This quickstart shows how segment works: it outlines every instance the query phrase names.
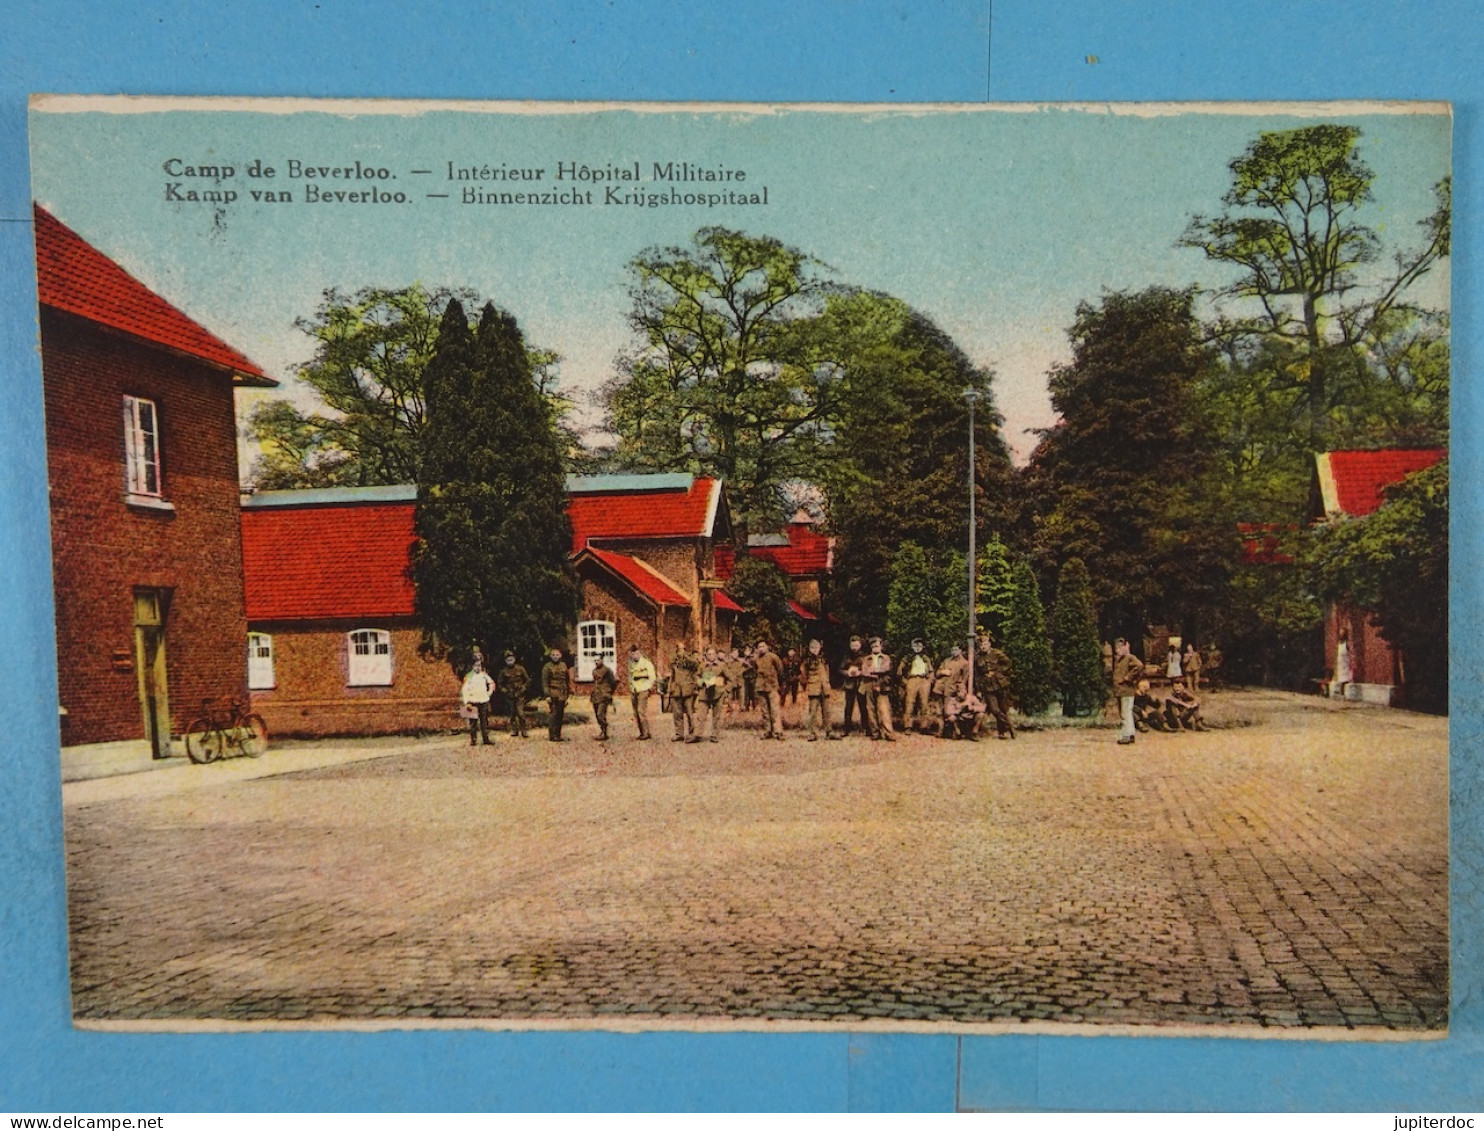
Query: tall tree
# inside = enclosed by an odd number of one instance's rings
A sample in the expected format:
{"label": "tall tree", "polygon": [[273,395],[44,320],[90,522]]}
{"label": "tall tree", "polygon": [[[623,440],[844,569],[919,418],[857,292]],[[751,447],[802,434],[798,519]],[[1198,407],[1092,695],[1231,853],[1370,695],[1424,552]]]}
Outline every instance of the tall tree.
{"label": "tall tree", "polygon": [[1028,562],[1019,559],[1012,568],[1012,586],[1009,611],[1001,633],[997,636],[1011,661],[1012,673],[1011,693],[1018,707],[1025,714],[1042,714],[1048,709],[1055,695],[1053,676],[1053,655],[1048,637],[1044,607],[1034,573]]}
{"label": "tall tree", "polygon": [[830,388],[800,356],[800,330],[818,316],[827,286],[822,263],[776,239],[712,226],[698,231],[689,246],[648,249],[630,263],[632,307],[628,319],[638,341],[619,361],[619,374],[603,391],[609,427],[618,437],[617,457],[629,467],[689,471],[725,478],[742,528],[778,518],[780,485],[811,470],[811,443],[831,409]]}
{"label": "tall tree", "polygon": [[576,587],[568,559],[572,531],[567,517],[562,443],[532,375],[528,351],[514,318],[487,303],[474,333],[458,300],[452,299],[443,314],[434,353],[424,373],[425,426],[419,435],[419,496],[415,519],[418,540],[410,569],[427,654],[447,657],[457,670],[467,662],[470,650],[514,649],[530,663],[551,643],[565,641],[576,615]]}
{"label": "tall tree", "polygon": [[[414,482],[420,451],[420,434],[426,419],[424,372],[432,357],[444,311],[456,299],[463,310],[476,301],[469,290],[415,286],[396,289],[367,287],[350,294],[335,288],[327,290],[315,315],[297,320],[296,327],[315,340],[314,356],[300,367],[297,375],[321,403],[324,411],[309,410],[282,398],[263,402],[248,417],[247,432],[260,448],[249,479],[257,489],[401,484]],[[567,444],[569,459],[579,460],[582,446],[565,421],[570,404],[558,384],[559,354],[533,347],[529,372]]]}
{"label": "tall tree", "polygon": [[935,656],[944,656],[953,645],[962,646],[967,637],[966,562],[964,555],[950,551],[929,553],[916,543],[909,541],[901,544],[893,556],[887,594],[884,635],[893,654],[899,657],[910,655],[910,640],[921,637]]}
{"label": "tall tree", "polygon": [[815,338],[819,356],[831,356],[842,394],[818,476],[828,494],[830,523],[840,542],[830,602],[837,613],[856,624],[881,623],[894,552],[906,540],[925,547],[967,549],[969,518],[967,389],[982,394],[976,421],[975,489],[978,545],[986,546],[992,533],[1007,529],[1015,493],[1013,471],[993,401],[991,374],[973,364],[949,336],[924,315],[896,299],[867,292],[831,297]]}
{"label": "tall tree", "polygon": [[1063,714],[1069,716],[1087,715],[1101,708],[1107,694],[1096,615],[1088,571],[1081,558],[1072,558],[1063,564],[1059,572],[1052,621],[1052,642],[1056,684],[1059,690]]}
{"label": "tall tree", "polygon": [[984,547],[978,558],[976,581],[978,591],[976,612],[978,624],[992,633],[996,639],[1004,639],[1006,626],[1014,612],[1017,580],[1008,548],[996,534]]}
{"label": "tall tree", "polygon": [[1149,622],[1197,626],[1203,612],[1218,600],[1239,548],[1235,530],[1217,495],[1205,489],[1209,475],[1207,425],[1192,390],[1208,359],[1189,291],[1153,287],[1136,293],[1110,293],[1096,306],[1080,303],[1071,332],[1073,359],[1050,373],[1051,400],[1061,420],[1045,433],[1026,472],[1032,511],[1032,547],[1043,575],[1049,575],[1057,563],[1076,557],[1086,563],[1106,634],[1137,638]]}
{"label": "tall tree", "polygon": [[1275,390],[1293,390],[1302,433],[1312,450],[1325,447],[1329,413],[1345,399],[1345,387],[1367,377],[1371,353],[1391,329],[1421,313],[1409,298],[1412,286],[1449,253],[1451,240],[1451,185],[1446,178],[1436,186],[1436,210],[1421,222],[1424,237],[1418,247],[1396,252],[1391,271],[1368,270],[1381,254],[1379,233],[1362,219],[1371,199],[1375,174],[1357,152],[1361,129],[1352,125],[1324,124],[1260,134],[1230,165],[1233,182],[1222,200],[1226,210],[1216,217],[1194,216],[1179,243],[1238,269],[1238,276],[1221,294],[1234,301],[1216,324],[1219,337],[1267,352],[1265,375]]}

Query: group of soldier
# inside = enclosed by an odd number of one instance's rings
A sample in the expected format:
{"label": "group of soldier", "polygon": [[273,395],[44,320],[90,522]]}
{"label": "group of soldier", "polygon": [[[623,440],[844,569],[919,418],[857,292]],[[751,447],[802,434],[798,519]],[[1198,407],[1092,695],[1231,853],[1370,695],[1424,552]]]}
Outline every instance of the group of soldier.
{"label": "group of soldier", "polygon": [[[625,675],[638,741],[651,740],[650,700],[658,692],[674,723],[673,742],[719,742],[727,716],[754,704],[761,709],[764,739],[784,739],[783,703],[804,696],[806,707],[802,725],[808,741],[843,738],[858,729],[873,741],[895,741],[900,732],[894,724],[894,700],[902,703],[901,728],[951,738],[977,740],[992,718],[998,739],[1014,739],[1015,731],[1010,718],[1010,661],[987,633],[980,636],[972,664],[959,645],[935,664],[920,638],[911,643],[911,654],[899,662],[886,653],[881,638],[850,637],[848,650],[834,672],[818,638],[810,641],[802,657],[792,650],[782,657],[764,641],[745,653],[708,648],[693,652],[683,644],[676,645],[666,677],[660,681],[654,663],[637,643],[629,649]],[[468,720],[470,744],[489,743],[489,715],[497,686],[508,702],[510,735],[526,738],[529,676],[512,652],[507,654],[497,682],[477,655],[463,683],[460,708]],[[566,706],[575,689],[574,675],[560,648],[552,648],[535,693],[548,701],[548,739],[561,743]],[[610,741],[610,714],[618,686],[618,673],[601,656],[592,667],[589,696],[600,741]],[[831,719],[836,677],[845,702],[841,727],[833,728]]]}
{"label": "group of soldier", "polygon": [[1203,664],[1197,651],[1191,646],[1183,660],[1175,649],[1171,649],[1166,671],[1170,681],[1170,693],[1164,697],[1154,694],[1150,680],[1146,678],[1147,666],[1135,656],[1128,639],[1120,638],[1114,644],[1111,671],[1113,694],[1119,705],[1120,717],[1119,745],[1135,743],[1135,734],[1152,730],[1174,732],[1205,729],[1200,712],[1200,700],[1195,691]]}

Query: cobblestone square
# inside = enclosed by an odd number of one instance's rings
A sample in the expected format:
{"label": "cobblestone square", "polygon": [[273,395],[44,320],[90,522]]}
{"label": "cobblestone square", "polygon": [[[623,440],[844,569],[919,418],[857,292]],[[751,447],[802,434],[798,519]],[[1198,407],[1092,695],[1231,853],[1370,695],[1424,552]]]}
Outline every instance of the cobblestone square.
{"label": "cobblestone square", "polygon": [[830,1026],[1087,1024],[1309,1030],[1326,1026],[1404,1036],[1446,1029],[1448,1008],[1447,720],[1272,692],[1225,691],[1208,698],[1211,732],[1147,736],[1120,748],[1112,730],[1063,726],[975,744],[904,735],[901,741],[769,742],[738,728],[717,744],[673,744],[659,714],[653,742],[637,742],[624,711],[606,747],[582,724],[559,746],[540,736],[471,748],[463,737],[286,746],[258,761],[182,767],[65,786],[74,1013],[80,1023],[337,1022],[681,1026],[799,1022]]}

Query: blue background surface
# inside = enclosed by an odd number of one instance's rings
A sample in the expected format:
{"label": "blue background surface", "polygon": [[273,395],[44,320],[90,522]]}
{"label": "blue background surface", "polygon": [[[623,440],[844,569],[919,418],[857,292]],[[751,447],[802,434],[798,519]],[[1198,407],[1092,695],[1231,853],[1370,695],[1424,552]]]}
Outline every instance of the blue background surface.
{"label": "blue background surface", "polygon": [[[1484,872],[1479,623],[1479,427],[1479,190],[1484,14],[1477,3],[1354,0],[1351,4],[1056,0],[764,0],[724,3],[622,0],[438,5],[392,0],[227,0],[206,11],[193,0],[131,3],[6,0],[0,40],[0,364],[9,392],[0,422],[0,584],[9,609],[0,663],[0,1111],[636,1109],[1484,1110]],[[486,1033],[130,1035],[77,1032],[70,1027],[44,458],[25,135],[25,97],[32,92],[646,100],[891,101],[1423,98],[1455,102],[1454,387],[1452,819],[1453,1015],[1449,1039],[1401,1044],[1145,1038]]]}

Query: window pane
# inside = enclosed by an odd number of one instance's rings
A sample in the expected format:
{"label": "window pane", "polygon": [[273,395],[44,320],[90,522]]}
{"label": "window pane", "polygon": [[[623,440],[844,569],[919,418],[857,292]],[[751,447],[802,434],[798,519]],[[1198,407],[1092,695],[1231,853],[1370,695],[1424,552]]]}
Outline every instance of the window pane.
{"label": "window pane", "polygon": [[356,630],[349,634],[348,665],[348,683],[353,686],[386,686],[392,683],[392,661],[389,632],[382,630]]}
{"label": "window pane", "polygon": [[248,682],[249,690],[262,690],[273,689],[276,685],[273,660],[272,637],[266,634],[249,634],[248,651]]}
{"label": "window pane", "polygon": [[126,459],[126,481],[128,491],[136,494],[161,495],[161,464],[158,439],[157,413],[154,403],[148,399],[124,396],[124,416]]}

